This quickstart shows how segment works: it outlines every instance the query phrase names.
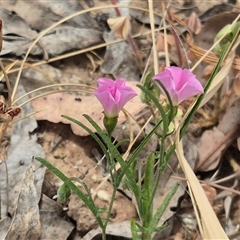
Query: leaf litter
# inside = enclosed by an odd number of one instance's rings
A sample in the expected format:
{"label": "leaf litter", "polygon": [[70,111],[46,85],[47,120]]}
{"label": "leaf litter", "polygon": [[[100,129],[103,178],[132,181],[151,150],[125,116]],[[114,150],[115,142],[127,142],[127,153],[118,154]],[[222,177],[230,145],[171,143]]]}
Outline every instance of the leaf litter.
{"label": "leaf litter", "polygon": [[[1,236],[7,234],[8,239],[14,239],[16,229],[21,228],[24,239],[92,239],[100,234],[95,220],[91,213],[74,193],[70,198],[65,209],[52,199],[61,183],[54,175],[44,169],[36,162],[32,163],[32,156],[44,156],[68,176],[83,179],[96,195],[95,200],[98,206],[103,207],[107,205],[112,189],[111,183],[103,180],[103,163],[94,158],[93,149],[99,149],[87,134],[73,124],[69,127],[60,115],[65,114],[84,122],[83,113],[92,116],[100,125],[103,117],[101,107],[91,93],[96,84],[97,77],[108,75],[127,78],[135,86],[140,80],[142,73],[142,63],[146,64],[152,45],[150,35],[145,34],[149,29],[149,13],[134,9],[124,8],[123,16],[131,15],[132,32],[141,34],[134,41],[138,48],[138,52],[133,52],[128,41],[111,44],[114,40],[120,40],[114,34],[99,25],[100,19],[104,24],[104,19],[94,18],[100,13],[106,14],[108,18],[116,17],[114,9],[104,9],[82,14],[68,20],[44,35],[30,53],[28,60],[32,67],[23,71],[18,89],[18,97],[37,88],[56,83],[67,84],[87,84],[85,88],[75,85],[67,88],[61,85],[49,88],[53,93],[31,101],[33,109],[28,105],[22,106],[23,116],[36,111],[35,115],[19,121],[13,125],[13,129],[9,128],[7,132],[9,139],[3,139],[2,143],[9,148],[6,156],[7,174],[3,161],[0,168],[1,196],[1,212],[0,230]],[[183,141],[184,154],[192,169],[196,170],[202,181],[210,185],[226,177],[226,168],[230,177],[234,175],[232,158],[238,166],[239,151],[237,145],[239,118],[239,101],[232,87],[236,74],[229,69],[225,74],[225,79],[220,94],[219,109],[215,108],[219,97],[215,94],[197,115],[190,127],[187,136]],[[87,7],[83,1],[50,2],[17,0],[12,2],[4,1],[0,3],[0,17],[3,21],[3,49],[0,56],[4,62],[12,61],[26,54],[28,48],[40,33],[61,19]],[[231,22],[237,17],[239,4],[216,4],[213,0],[208,4],[197,2],[195,4],[180,0],[171,3],[169,8],[175,20],[180,19],[185,20],[194,12],[196,17],[186,24],[194,31],[187,57],[194,63],[200,58],[198,48],[206,51],[212,46],[214,38],[221,27]],[[179,239],[201,239],[194,223],[195,216],[191,204],[179,201],[184,194],[186,186],[183,173],[179,168],[177,159],[173,159],[164,175],[155,201],[158,206],[174,182],[181,182],[181,188],[174,197],[160,224],[167,220],[169,224],[168,228],[153,239],[168,239],[172,236]],[[239,194],[235,194],[232,203],[228,197],[218,198],[222,186],[231,187],[237,191],[240,185],[232,183],[234,176],[220,186],[214,185],[203,188],[214,210],[221,220],[219,212],[225,210],[226,220],[222,223],[229,236],[236,234],[239,223]],[[130,238],[129,227],[131,219],[138,217],[130,194],[121,190],[115,199],[111,222],[107,231],[109,235]],[[133,99],[125,109],[137,119],[130,124],[135,129],[132,134],[137,135],[139,129],[149,116],[149,112],[139,99]],[[102,43],[106,43],[106,50],[100,46],[90,53],[103,59],[99,69],[94,67],[91,61],[82,54],[71,57],[70,53]],[[125,115],[120,115],[118,131],[113,134],[119,141],[129,135],[130,127],[125,123]],[[140,155],[138,161],[143,164],[148,152],[157,150],[158,146],[153,138]],[[201,82],[205,85],[204,72],[210,63],[206,60],[198,66],[195,72]],[[160,4],[153,4],[154,11],[158,14],[154,21],[157,26],[161,22],[162,10]],[[179,64],[175,45],[171,43],[170,62]],[[43,88],[28,95],[22,102],[48,92]],[[165,54],[163,52],[164,36],[158,44],[160,63]],[[136,1],[131,1],[128,6],[148,8],[146,0],[136,5]],[[13,85],[18,70],[16,66],[9,75]],[[212,180],[200,172],[216,171]],[[29,221],[30,216],[37,226],[32,233]],[[95,1],[95,6],[102,6],[109,1]],[[238,50],[233,61],[234,66],[238,66]],[[42,65],[41,60],[44,59],[54,63]],[[25,209],[30,214],[26,217],[20,212]],[[32,196],[25,202],[21,200],[30,194]],[[122,148],[123,154],[129,146],[125,144]],[[24,227],[16,220],[20,219],[25,223]],[[191,216],[192,222],[189,227],[187,220]],[[216,63],[218,57],[214,56],[212,64]],[[230,158],[226,157],[230,149],[232,149]],[[194,29],[192,20],[198,23]],[[201,27],[199,20],[203,25],[202,31],[198,33]],[[69,58],[60,56],[69,53]],[[235,12],[222,14],[226,10]],[[181,219],[177,229],[177,219]],[[27,185],[21,188],[21,182]],[[6,216],[8,211],[12,218]],[[217,211],[216,205],[222,209]],[[187,105],[181,106],[187,110]],[[151,128],[151,123],[146,126]],[[231,195],[226,189],[226,194]],[[185,201],[190,199],[185,196]],[[22,104],[18,100],[17,105]]]}

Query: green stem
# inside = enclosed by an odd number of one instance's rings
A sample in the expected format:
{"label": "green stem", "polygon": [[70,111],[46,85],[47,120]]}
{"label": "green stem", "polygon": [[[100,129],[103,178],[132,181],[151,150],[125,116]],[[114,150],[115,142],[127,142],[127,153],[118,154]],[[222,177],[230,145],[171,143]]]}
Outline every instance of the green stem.
{"label": "green stem", "polygon": [[145,232],[142,234],[142,240],[152,240],[151,235],[153,234]]}
{"label": "green stem", "polygon": [[108,225],[105,225],[102,229],[102,240],[106,240],[106,226]]}
{"label": "green stem", "polygon": [[150,201],[153,202],[154,197],[156,193],[160,180],[161,175],[164,168],[163,166],[162,168],[160,167],[164,164],[165,166],[166,164],[164,160],[165,144],[165,136],[162,136],[161,141],[161,145],[160,156],[158,165],[158,169],[156,183],[154,187],[153,193],[151,198]]}
{"label": "green stem", "polygon": [[[109,204],[109,208],[108,208],[106,220],[103,225],[102,232],[102,240],[106,240],[106,228],[109,222],[111,213],[112,211],[114,201],[118,186],[116,186],[116,184],[115,177],[117,173],[116,166],[115,162],[114,161],[113,157],[111,153],[112,152],[108,150],[109,152],[109,157],[108,167],[113,185],[113,192],[111,196],[111,199]],[[108,133],[109,139],[111,139],[111,135],[109,134]]]}

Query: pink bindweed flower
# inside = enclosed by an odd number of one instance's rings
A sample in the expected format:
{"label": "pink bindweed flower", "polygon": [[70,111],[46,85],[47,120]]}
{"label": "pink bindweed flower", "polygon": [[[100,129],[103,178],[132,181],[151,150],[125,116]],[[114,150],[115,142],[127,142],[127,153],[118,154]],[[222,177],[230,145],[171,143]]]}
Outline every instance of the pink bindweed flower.
{"label": "pink bindweed flower", "polygon": [[[190,70],[172,66],[173,67],[166,67],[164,71],[155,75],[152,79],[157,83],[159,81],[161,82],[168,92],[171,98],[173,105],[176,106],[180,104],[183,101],[188,98],[198,94],[202,94],[204,92],[203,88],[201,84],[196,78],[195,76]],[[161,90],[162,90],[160,84],[158,84]]]}
{"label": "pink bindweed flower", "polygon": [[127,102],[132,98],[138,94],[131,88],[127,86],[125,86],[126,80],[122,78],[117,78],[116,81],[106,78],[100,78],[96,81],[98,82],[98,87],[94,92],[94,94],[102,105],[104,109],[104,113],[107,118],[113,118],[117,117],[119,113]]}

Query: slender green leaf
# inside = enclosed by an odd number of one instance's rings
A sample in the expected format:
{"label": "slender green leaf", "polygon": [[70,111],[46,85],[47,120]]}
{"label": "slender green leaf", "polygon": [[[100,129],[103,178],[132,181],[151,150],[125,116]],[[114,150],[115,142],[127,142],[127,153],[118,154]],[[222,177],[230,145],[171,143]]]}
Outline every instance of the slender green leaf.
{"label": "slender green leaf", "polygon": [[101,148],[106,156],[107,160],[109,160],[110,156],[109,157],[109,153],[104,145],[100,139],[93,131],[83,124],[77,120],[71,117],[64,115],[61,116],[66,119],[67,119],[72,122],[73,122],[81,127],[85,130],[91,135]]}
{"label": "slender green leaf", "polygon": [[148,90],[142,86],[141,85],[137,85],[137,87],[138,87],[149,96],[158,109],[161,115],[163,124],[163,136],[164,138],[168,131],[168,123],[169,125],[168,119],[167,117],[164,109],[159,102],[159,100]]}
{"label": "slender green leaf", "polygon": [[[96,130],[105,143],[108,147],[110,152],[111,152],[112,156],[116,158],[122,169],[122,173],[124,171],[124,173],[125,173],[131,186],[135,186],[130,190],[132,190],[134,194],[138,195],[137,189],[137,185],[135,181],[135,178],[131,171],[129,171],[130,169],[130,163],[124,161],[121,155],[110,139],[102,130],[96,123],[92,118],[87,115],[83,115],[91,124]],[[125,175],[121,173],[117,177],[117,179],[115,187],[117,187],[120,185],[122,177]]]}
{"label": "slender green leaf", "polygon": [[68,200],[71,194],[71,190],[64,182],[59,188],[57,192],[57,202],[63,204],[61,203],[66,203]]}
{"label": "slender green leaf", "polygon": [[170,158],[175,151],[175,144],[174,142],[168,150],[165,157],[166,161],[168,162]]}
{"label": "slender green leaf", "polygon": [[154,232],[158,232],[158,233],[164,230],[167,226],[167,224],[165,224],[159,227],[156,227],[154,230]]}
{"label": "slender green leaf", "polygon": [[144,212],[144,216],[141,216],[141,218],[144,224],[143,224],[145,227],[148,226],[148,225],[152,219],[153,213],[153,202],[151,202],[148,200],[152,198],[152,196],[154,188],[154,166],[155,160],[154,155],[153,153],[148,156],[148,157],[146,165],[144,182],[143,187],[143,192],[142,201]]}
{"label": "slender green leaf", "polygon": [[159,208],[158,207],[157,211],[154,216],[150,224],[149,225],[149,230],[150,232],[154,232],[157,225],[159,221],[169,204],[173,196],[176,192],[179,186],[179,184],[175,184],[172,188],[170,192],[169,191],[165,198],[163,202]]}
{"label": "slender green leaf", "polygon": [[136,221],[134,220],[132,220],[131,223],[131,227],[132,239],[135,240],[140,240],[139,236],[138,235],[139,230],[138,229],[136,225]]}
{"label": "slender green leaf", "polygon": [[101,217],[99,215],[99,211],[91,199],[87,198],[83,192],[67,177],[60,171],[50,163],[44,159],[39,157],[34,158],[45,166],[52,172],[62,180],[71,190],[75,192],[80,199],[84,202],[91,211],[95,217],[98,222],[99,226],[102,228],[104,227],[103,224]]}
{"label": "slender green leaf", "polygon": [[161,81],[155,81],[153,82],[157,85],[159,84],[163,91],[164,91],[165,95],[166,96],[169,103],[170,112],[169,117],[169,121],[172,121],[172,119],[174,116],[173,117],[174,108],[171,97],[170,97],[169,93],[165,87],[162,83]]}
{"label": "slender green leaf", "polygon": [[129,140],[128,139],[124,139],[120,141],[114,146],[117,148],[123,144],[124,143],[129,142]]}

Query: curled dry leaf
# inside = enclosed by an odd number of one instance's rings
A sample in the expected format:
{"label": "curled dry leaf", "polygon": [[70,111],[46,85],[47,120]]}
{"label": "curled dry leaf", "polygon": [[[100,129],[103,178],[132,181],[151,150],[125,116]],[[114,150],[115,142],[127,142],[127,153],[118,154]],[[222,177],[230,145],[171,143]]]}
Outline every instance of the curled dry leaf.
{"label": "curled dry leaf", "polygon": [[124,39],[128,39],[127,38],[131,31],[130,18],[129,16],[120,16],[122,17],[114,18],[109,18],[107,21],[109,26],[115,33],[115,35]]}
{"label": "curled dry leaf", "polygon": [[15,240],[20,239],[18,240],[31,239],[39,239],[41,236],[41,227],[39,211],[38,204],[38,198],[36,189],[34,183],[34,176],[35,168],[34,163],[31,163],[29,167],[27,168],[25,173],[21,182],[20,192],[18,198],[17,207],[14,214],[13,220],[5,238],[7,240]]}
{"label": "curled dry leaf", "polygon": [[[164,40],[164,36],[163,34],[159,34],[157,38],[156,48],[158,52],[160,52],[165,51]],[[168,50],[170,50],[172,46],[174,46],[175,43],[174,38],[172,35],[166,35],[167,40]]]}
{"label": "curled dry leaf", "polygon": [[[103,73],[106,74],[111,74],[116,78],[120,77],[127,76],[128,81],[135,81],[140,78],[140,76],[141,70],[135,54],[133,52],[131,47],[126,40],[121,42],[107,45],[106,50],[104,57],[104,60],[100,68]],[[108,43],[116,40],[117,39],[113,32],[104,32],[103,37],[106,43]]]}
{"label": "curled dry leaf", "polygon": [[215,65],[210,64],[209,66],[208,64],[205,68],[202,73],[202,77],[207,80],[208,80],[212,73],[215,67]]}
{"label": "curled dry leaf", "polygon": [[[71,128],[76,135],[85,136],[89,134],[76,124],[70,122],[64,118],[61,117],[61,115],[67,115],[74,118],[87,126],[94,131],[95,131],[88,121],[81,115],[85,114],[89,115],[93,120],[97,122],[102,129],[104,129],[102,121],[103,119],[103,109],[101,105],[95,97],[91,96],[81,96],[76,94],[64,93],[56,93],[32,101],[33,109],[37,112],[35,116],[37,120],[47,120],[51,122],[57,123],[61,122],[71,124]],[[134,116],[142,110],[146,106],[143,104],[138,96],[136,96],[127,103],[124,108]],[[141,91],[136,86],[137,82],[128,82],[128,86],[132,87],[139,95]],[[124,113],[120,112],[118,123],[124,122],[125,118]]]}
{"label": "curled dry leaf", "polygon": [[197,15],[193,12],[189,17],[189,18],[185,20],[186,23],[188,28],[192,33],[199,34],[202,28],[201,22]]}

